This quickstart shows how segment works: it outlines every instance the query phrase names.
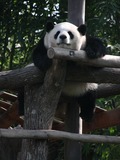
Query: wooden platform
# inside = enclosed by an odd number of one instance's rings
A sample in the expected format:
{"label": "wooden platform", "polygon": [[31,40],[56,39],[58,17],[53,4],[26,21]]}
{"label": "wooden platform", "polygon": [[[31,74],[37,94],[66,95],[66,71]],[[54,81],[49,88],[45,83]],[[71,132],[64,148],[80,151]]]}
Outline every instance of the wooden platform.
{"label": "wooden platform", "polygon": [[[15,126],[21,124],[19,125],[23,126],[24,121],[22,117],[19,116],[18,111],[18,103],[17,96],[13,94],[6,92],[2,91],[1,93],[0,91],[0,128],[4,128],[15,127]],[[87,133],[97,129],[99,129],[111,127],[120,124],[120,108],[119,108],[112,110],[107,111],[101,108],[97,107],[96,106],[95,116],[94,114],[93,121],[90,123],[85,123],[83,120],[83,133]],[[65,115],[59,110],[59,106],[58,108],[55,119],[54,118],[53,129],[60,130],[64,130],[64,117]]]}
{"label": "wooden platform", "polygon": [[8,128],[12,126],[14,127],[15,126],[19,124],[22,126],[23,126],[23,124],[24,120],[20,117],[19,118],[18,111],[18,105],[17,96],[13,94],[6,92],[0,92],[0,128]]}

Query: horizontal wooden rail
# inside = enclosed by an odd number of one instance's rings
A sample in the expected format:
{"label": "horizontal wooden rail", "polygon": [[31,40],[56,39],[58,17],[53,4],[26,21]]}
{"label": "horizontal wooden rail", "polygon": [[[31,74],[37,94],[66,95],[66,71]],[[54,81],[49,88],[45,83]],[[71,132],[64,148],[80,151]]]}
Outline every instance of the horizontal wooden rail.
{"label": "horizontal wooden rail", "polygon": [[61,131],[49,130],[31,130],[15,129],[0,129],[0,138],[20,138],[24,139],[22,138],[29,139],[67,139],[76,141],[85,142],[102,143],[112,143],[119,144],[120,142],[120,137],[116,136],[110,136],[96,135],[80,134],[65,132]]}
{"label": "horizontal wooden rail", "polygon": [[87,58],[85,51],[81,50],[78,51],[66,49],[60,48],[51,48],[49,49],[48,50],[48,54],[47,52],[48,57],[52,59],[53,58],[57,58],[66,60],[79,61],[82,65],[82,63],[85,64],[97,67],[107,67],[116,68],[120,68],[120,58],[119,56],[107,55],[101,58],[95,59],[91,59]]}

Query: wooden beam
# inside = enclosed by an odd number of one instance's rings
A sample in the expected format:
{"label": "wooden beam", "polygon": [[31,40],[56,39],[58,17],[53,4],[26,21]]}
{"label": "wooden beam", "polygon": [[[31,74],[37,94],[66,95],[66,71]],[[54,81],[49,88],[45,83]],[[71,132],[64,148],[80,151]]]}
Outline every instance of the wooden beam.
{"label": "wooden beam", "polygon": [[[86,66],[84,69],[79,66],[74,66],[76,67],[69,67],[67,70],[66,81],[71,81],[88,82],[105,83],[114,83],[119,84],[120,80],[120,69],[118,68],[96,68],[90,67],[86,68]],[[43,82],[44,74],[33,65],[33,66],[26,67],[24,68],[11,71],[7,71],[0,72],[0,89],[17,89],[24,86],[25,85],[32,85],[38,83],[40,83],[39,84]]]}
{"label": "wooden beam", "polygon": [[11,107],[12,104],[9,103],[4,101],[0,100],[0,106],[6,109],[9,109],[7,108]]}
{"label": "wooden beam", "polygon": [[32,64],[24,68],[20,69],[6,71],[0,72],[0,89],[19,89],[19,88],[29,84],[41,83],[42,81],[43,83],[44,73],[42,72],[38,69]]}
{"label": "wooden beam", "polygon": [[[75,100],[76,99],[70,99],[72,100],[68,103],[66,111],[65,120],[65,131],[73,133],[79,133],[79,126],[80,128],[79,119],[80,119],[79,114],[79,107]],[[64,156],[65,155],[64,159],[67,160],[74,160],[72,159],[80,160],[80,156],[81,154],[80,152],[81,148],[80,143],[75,141],[69,140],[67,139],[65,142],[65,152]]]}
{"label": "wooden beam", "polygon": [[118,84],[101,84],[98,86],[97,93],[97,98],[105,98],[110,96],[119,95],[120,93],[120,85]]}
{"label": "wooden beam", "polygon": [[76,61],[80,63],[81,64],[82,64],[98,67],[107,67],[116,68],[120,68],[120,58],[119,56],[109,55],[105,55],[104,57],[96,59],[93,59],[87,58],[85,51],[81,50],[79,51],[71,50],[60,48],[50,48],[47,53],[48,57],[52,59],[53,58],[67,60]]}
{"label": "wooden beam", "polygon": [[116,125],[120,125],[120,108],[119,108],[112,110],[108,111],[104,111],[99,113],[96,113],[93,118],[93,121],[91,123],[87,123],[83,122],[83,132],[86,133],[87,133],[94,130],[99,129],[111,127]]}
{"label": "wooden beam", "polygon": [[120,137],[118,136],[109,136],[97,135],[81,134],[72,133],[60,131],[52,130],[34,130],[12,129],[6,130],[8,129],[0,129],[0,138],[15,138],[30,139],[37,140],[35,139],[39,140],[38,139],[44,140],[53,139],[63,139],[61,140],[66,139],[80,142],[84,142],[101,143],[109,143],[120,144]]}
{"label": "wooden beam", "polygon": [[74,0],[74,2],[73,4],[73,0],[68,0],[68,21],[78,26],[85,23],[85,0]]}
{"label": "wooden beam", "polygon": [[1,92],[0,93],[0,98],[1,98],[8,101],[15,102],[17,98],[17,96],[13,94],[3,91]]}
{"label": "wooden beam", "polygon": [[0,117],[0,128],[7,128],[16,123],[21,124],[19,125],[23,126],[23,122],[24,122],[22,118],[19,117],[17,110],[17,102],[12,105],[11,106],[8,110],[4,111],[4,112]]}
{"label": "wooden beam", "polygon": [[[64,84],[64,81],[66,73],[66,63],[62,61],[56,60],[54,62],[53,60],[53,65],[47,71],[44,79],[44,83],[42,85],[38,84],[32,86],[27,84],[25,87],[24,102],[25,106],[24,123],[24,129],[30,129],[28,130],[34,129],[39,130],[46,129],[50,129],[52,126],[53,121],[58,102],[61,94],[62,88]],[[34,139],[24,139],[22,142],[22,147],[20,155],[18,159],[21,160],[26,160],[26,156],[29,152],[29,155],[28,160],[32,159],[36,159],[47,160],[47,148],[48,150],[47,140],[37,141]]]}
{"label": "wooden beam", "polygon": [[116,68],[97,68],[85,67],[84,69],[79,66],[75,67],[75,68],[71,66],[70,66],[67,71],[66,80],[67,81],[82,82],[101,83],[108,83],[119,84],[120,82],[120,69]]}

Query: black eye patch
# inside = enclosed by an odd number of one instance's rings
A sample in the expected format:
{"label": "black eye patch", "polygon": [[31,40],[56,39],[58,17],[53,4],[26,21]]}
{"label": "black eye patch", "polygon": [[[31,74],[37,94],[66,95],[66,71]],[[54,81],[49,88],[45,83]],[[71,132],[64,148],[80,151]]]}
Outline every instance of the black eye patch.
{"label": "black eye patch", "polygon": [[69,34],[71,39],[75,38],[74,37],[74,36],[71,31],[68,31],[68,35]]}
{"label": "black eye patch", "polygon": [[60,31],[57,31],[55,35],[54,36],[55,39],[57,39],[57,38],[60,33]]}

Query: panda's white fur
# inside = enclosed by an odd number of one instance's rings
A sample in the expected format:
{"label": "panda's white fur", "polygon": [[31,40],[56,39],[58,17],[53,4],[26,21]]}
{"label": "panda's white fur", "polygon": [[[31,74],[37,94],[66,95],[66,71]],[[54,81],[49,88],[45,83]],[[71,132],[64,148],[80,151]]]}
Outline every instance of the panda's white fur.
{"label": "panda's white fur", "polygon": [[[62,23],[56,24],[52,30],[48,33],[47,32],[44,38],[44,44],[46,48],[55,47],[67,48],[68,49],[77,50],[84,49],[84,48],[86,44],[86,36],[79,33],[81,32],[78,31],[78,27],[68,22],[64,22]],[[99,86],[95,83],[89,83],[71,82],[66,82],[63,88],[63,93],[69,96],[79,96],[84,94],[89,90],[93,90],[97,89],[97,86]],[[74,38],[72,40],[68,32],[71,32],[73,34]],[[63,40],[61,40],[60,36],[63,35],[67,37]],[[56,40],[54,37],[57,32],[60,32],[56,38]]]}
{"label": "panda's white fur", "polygon": [[[86,43],[86,36],[81,35],[79,31],[77,29],[78,27],[68,22],[61,22],[63,23],[56,24],[52,30],[48,33],[47,32],[44,38],[44,45],[47,47],[45,48],[56,47],[66,48],[74,50],[79,50],[84,48]],[[61,35],[65,35],[67,37],[64,42],[63,44],[60,38]],[[68,33],[70,30],[74,36],[74,37],[71,41],[70,35]],[[56,40],[54,37],[54,36],[59,30],[60,32],[60,33],[57,38]]]}
{"label": "panda's white fur", "polygon": [[81,95],[85,94],[88,90],[93,90],[97,89],[98,85],[95,83],[87,83],[73,82],[66,82],[63,88],[63,91],[62,91],[65,95],[70,96],[74,97],[72,96],[79,97]]}

